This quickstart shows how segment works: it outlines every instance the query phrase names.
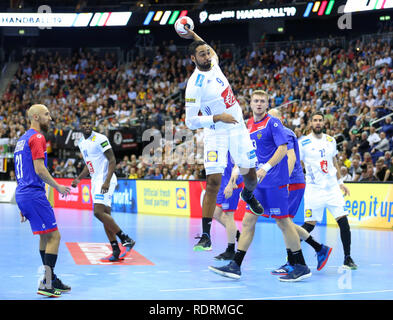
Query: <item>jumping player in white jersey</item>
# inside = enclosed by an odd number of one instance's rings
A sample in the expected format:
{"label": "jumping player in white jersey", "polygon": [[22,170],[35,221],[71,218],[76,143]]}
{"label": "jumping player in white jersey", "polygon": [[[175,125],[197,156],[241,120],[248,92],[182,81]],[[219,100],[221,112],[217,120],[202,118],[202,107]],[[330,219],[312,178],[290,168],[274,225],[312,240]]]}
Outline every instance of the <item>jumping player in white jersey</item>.
{"label": "jumping player in white jersey", "polygon": [[340,229],[340,234],[344,252],[344,267],[352,269],[357,268],[350,255],[351,235],[350,228],[347,217],[348,212],[344,210],[345,203],[343,195],[349,195],[349,191],[342,181],[340,171],[336,157],[337,153],[336,142],[334,138],[323,133],[324,121],[323,113],[319,112],[314,112],[311,118],[311,133],[299,141],[300,158],[306,170],[306,185],[304,197],[304,206],[305,222],[302,227],[309,232],[313,230],[316,223],[321,221],[323,217],[324,209],[327,208],[336,220]]}
{"label": "jumping player in white jersey", "polygon": [[254,214],[260,215],[264,212],[263,208],[255,198],[253,192],[257,184],[256,168],[257,162],[256,153],[244,122],[242,110],[232,91],[230,84],[218,65],[218,58],[214,50],[195,33],[187,28],[188,33],[183,37],[194,40],[189,47],[189,52],[196,67],[187,84],[185,96],[186,115],[185,122],[188,128],[195,130],[199,128],[204,128],[204,164],[206,172],[206,191],[202,206],[202,235],[199,242],[194,247],[195,251],[211,250],[210,229],[216,203],[217,195],[220,188],[222,175],[227,165],[227,155],[229,151],[236,165],[240,168],[240,172],[243,176],[245,186],[241,194],[241,198],[246,201]]}
{"label": "jumping player in white jersey", "polygon": [[[92,130],[92,126],[91,119],[87,117],[81,117],[80,123],[84,138],[79,141],[78,146],[81,152],[86,165],[78,177],[72,182],[71,186],[76,187],[80,181],[90,173],[91,179],[93,203],[94,203],[94,216],[103,223],[106,234],[112,246],[113,254],[100,260],[104,262],[115,262],[123,260],[130,252],[135,243],[131,238],[122,231],[111,216],[111,206],[112,198],[117,182],[117,178],[114,173],[116,164],[116,160],[110,144],[106,136]],[[116,239],[117,235],[121,241],[122,245],[125,249],[121,250]]]}

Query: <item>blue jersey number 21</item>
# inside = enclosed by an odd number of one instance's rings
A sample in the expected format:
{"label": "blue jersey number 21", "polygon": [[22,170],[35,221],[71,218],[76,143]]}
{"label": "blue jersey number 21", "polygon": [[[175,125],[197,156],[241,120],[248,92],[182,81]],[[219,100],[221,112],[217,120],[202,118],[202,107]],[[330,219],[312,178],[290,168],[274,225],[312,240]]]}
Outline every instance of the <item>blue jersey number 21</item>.
{"label": "blue jersey number 21", "polygon": [[22,158],[22,154],[17,154],[15,158],[15,162],[16,174],[17,179],[19,179],[23,178],[23,169]]}

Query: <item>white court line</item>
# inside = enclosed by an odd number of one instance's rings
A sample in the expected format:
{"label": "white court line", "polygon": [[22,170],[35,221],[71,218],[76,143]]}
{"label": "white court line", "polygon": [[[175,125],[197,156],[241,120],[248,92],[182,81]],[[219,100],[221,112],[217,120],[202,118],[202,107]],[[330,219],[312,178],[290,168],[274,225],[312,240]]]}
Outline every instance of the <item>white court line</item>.
{"label": "white court line", "polygon": [[343,295],[348,295],[365,294],[378,293],[393,292],[393,290],[380,290],[378,291],[373,291],[353,292],[341,292],[325,294],[320,294],[304,295],[286,296],[272,297],[254,298],[240,299],[243,300],[261,300],[282,299],[299,298],[318,297],[330,296]]}
{"label": "white court line", "polygon": [[184,273],[188,273],[192,271],[190,270],[180,270],[179,272]]}
{"label": "white court line", "polygon": [[25,276],[23,275],[12,275],[9,277],[14,278],[22,278]]}
{"label": "white court line", "polygon": [[168,273],[170,271],[156,271],[156,273]]}
{"label": "white court line", "polygon": [[382,266],[382,264],[370,264],[370,266]]}
{"label": "white court line", "polygon": [[142,272],[132,272],[135,274],[144,274],[148,272],[144,272],[140,271]]}
{"label": "white court line", "polygon": [[90,276],[95,276],[99,274],[97,273],[85,273],[85,275]]}
{"label": "white court line", "polygon": [[158,291],[165,292],[184,291],[189,291],[206,290],[210,290],[227,289],[244,288],[247,286],[232,286],[230,287],[218,287],[200,288],[189,288],[171,289],[163,289]]}

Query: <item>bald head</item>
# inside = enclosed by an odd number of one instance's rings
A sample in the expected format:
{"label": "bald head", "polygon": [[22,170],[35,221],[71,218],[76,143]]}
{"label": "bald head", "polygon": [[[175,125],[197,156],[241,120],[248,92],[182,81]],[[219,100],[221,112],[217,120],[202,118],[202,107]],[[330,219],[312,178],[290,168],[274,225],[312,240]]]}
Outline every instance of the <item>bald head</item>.
{"label": "bald head", "polygon": [[31,123],[31,128],[35,129],[39,131],[47,131],[49,127],[49,122],[52,120],[49,111],[45,105],[41,104],[34,104],[28,109],[27,114],[29,119]]}
{"label": "bald head", "polygon": [[268,112],[268,114],[272,116],[281,120],[282,115],[280,111],[276,108],[272,109],[271,108]]}
{"label": "bald head", "polygon": [[33,104],[28,110],[27,114],[30,121],[31,121],[36,118],[34,117],[35,115],[39,116],[49,110],[47,108],[45,105],[41,104]]}

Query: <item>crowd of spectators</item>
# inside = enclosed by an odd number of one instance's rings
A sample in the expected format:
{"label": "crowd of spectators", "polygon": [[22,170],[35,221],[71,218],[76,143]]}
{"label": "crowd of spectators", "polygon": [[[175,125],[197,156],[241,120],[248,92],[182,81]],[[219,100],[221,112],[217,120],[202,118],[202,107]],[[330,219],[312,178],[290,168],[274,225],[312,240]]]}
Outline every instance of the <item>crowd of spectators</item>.
{"label": "crowd of spectators", "polygon": [[[376,39],[372,41],[355,41],[348,44],[333,38],[299,43],[290,41],[283,47],[256,46],[234,52],[218,43],[211,44],[220,56],[220,63],[244,112],[245,120],[252,115],[248,103],[252,91],[260,88],[270,94],[270,108],[281,107],[284,124],[294,130],[299,139],[309,132],[308,121],[311,113],[316,110],[324,112],[326,120],[325,132],[336,138],[339,150],[338,158],[345,181],[393,181],[393,162],[391,157],[393,148],[393,126],[392,122],[393,102],[392,49],[390,42]],[[33,103],[39,102],[47,105],[52,114],[53,125],[49,133],[49,141],[54,141],[61,130],[78,129],[79,119],[82,115],[89,115],[93,120],[98,131],[108,135],[108,130],[120,127],[135,126],[140,128],[142,132],[148,129],[156,130],[163,138],[168,127],[167,120],[172,122],[169,128],[173,133],[187,131],[184,121],[184,92],[187,81],[194,68],[190,58],[171,41],[158,46],[153,55],[137,54],[130,63],[119,64],[116,54],[99,55],[89,51],[79,51],[67,56],[54,52],[39,53],[32,51],[26,53],[15,76],[10,83],[0,102],[0,136],[10,138],[10,145],[15,144],[17,139],[26,129],[25,111]],[[191,152],[184,152],[179,155],[173,152],[176,146],[185,145],[180,137],[169,143],[162,139],[158,158],[151,157],[148,161],[139,154],[131,154],[118,161],[116,173],[119,177],[155,179],[203,179],[205,174],[201,155],[202,131],[198,130],[194,135]],[[55,159],[51,168],[53,174],[58,177],[75,177],[84,165],[80,156],[69,159]],[[166,161],[166,155],[174,155],[171,161]]]}

